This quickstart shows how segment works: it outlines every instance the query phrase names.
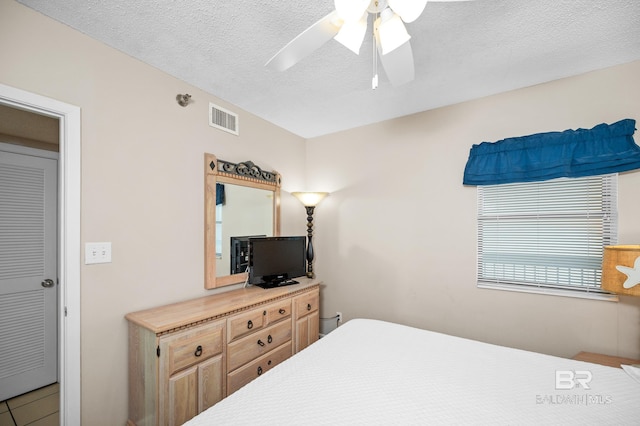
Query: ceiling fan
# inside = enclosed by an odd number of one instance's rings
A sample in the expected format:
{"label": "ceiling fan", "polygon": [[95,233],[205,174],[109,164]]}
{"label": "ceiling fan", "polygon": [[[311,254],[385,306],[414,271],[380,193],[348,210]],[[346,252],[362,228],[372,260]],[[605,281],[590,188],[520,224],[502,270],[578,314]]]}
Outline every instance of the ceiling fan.
{"label": "ceiling fan", "polygon": [[333,38],[358,55],[366,33],[369,15],[373,15],[374,59],[374,76],[372,80],[372,89],[378,88],[377,66],[378,56],[388,78],[393,86],[398,86],[413,80],[415,75],[412,49],[409,41],[411,37],[403,24],[412,22],[420,16],[428,2],[436,2],[471,1],[469,0],[334,0],[335,10],[312,25],[287,44],[264,65],[273,70],[283,71],[289,68]]}

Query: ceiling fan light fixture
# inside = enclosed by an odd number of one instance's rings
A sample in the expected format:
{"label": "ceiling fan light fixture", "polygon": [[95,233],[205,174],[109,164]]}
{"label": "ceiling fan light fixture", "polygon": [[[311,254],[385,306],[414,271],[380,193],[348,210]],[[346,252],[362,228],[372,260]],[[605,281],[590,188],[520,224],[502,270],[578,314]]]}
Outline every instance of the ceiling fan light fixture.
{"label": "ceiling fan light fixture", "polygon": [[389,7],[397,14],[398,14],[403,21],[407,23],[415,21],[422,13],[427,3],[427,0],[388,0]]}
{"label": "ceiling fan light fixture", "polygon": [[342,20],[346,22],[353,21],[358,21],[363,14],[366,10],[371,0],[334,0],[335,9],[338,15]]}
{"label": "ceiling fan light fixture", "polygon": [[383,55],[391,52],[410,40],[411,37],[408,33],[400,17],[388,8],[386,8],[375,21],[374,26],[377,41]]}
{"label": "ceiling fan light fixture", "polygon": [[360,20],[350,21],[345,21],[339,31],[334,38],[336,40],[355,53],[359,55],[360,48],[363,42],[367,28],[367,14],[363,13]]}

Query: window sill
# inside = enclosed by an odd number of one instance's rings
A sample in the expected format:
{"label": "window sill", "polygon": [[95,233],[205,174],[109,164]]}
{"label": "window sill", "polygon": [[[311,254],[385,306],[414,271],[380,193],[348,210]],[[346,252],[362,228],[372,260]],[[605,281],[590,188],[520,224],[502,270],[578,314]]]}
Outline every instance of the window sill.
{"label": "window sill", "polygon": [[538,287],[529,287],[516,285],[502,284],[477,283],[477,287],[484,289],[498,290],[548,295],[596,300],[614,302],[618,302],[618,296],[615,294],[611,294],[590,292],[586,292],[575,290],[569,290],[552,288]]}

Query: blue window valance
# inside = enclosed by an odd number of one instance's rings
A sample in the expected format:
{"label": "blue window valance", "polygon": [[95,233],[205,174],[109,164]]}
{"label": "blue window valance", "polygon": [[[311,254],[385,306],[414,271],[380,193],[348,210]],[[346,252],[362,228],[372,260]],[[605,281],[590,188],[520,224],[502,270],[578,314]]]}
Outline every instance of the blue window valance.
{"label": "blue window valance", "polygon": [[549,132],[520,137],[509,138],[492,143],[486,142],[474,145],[471,149],[464,173],[463,185],[487,185],[522,182],[542,181],[562,177],[579,177],[628,171],[640,168],[640,147],[634,142],[635,120],[625,119],[612,124],[600,124],[591,129],[566,130],[562,132]]}
{"label": "blue window valance", "polygon": [[216,205],[224,205],[226,201],[225,192],[225,188],[224,184],[216,183]]}

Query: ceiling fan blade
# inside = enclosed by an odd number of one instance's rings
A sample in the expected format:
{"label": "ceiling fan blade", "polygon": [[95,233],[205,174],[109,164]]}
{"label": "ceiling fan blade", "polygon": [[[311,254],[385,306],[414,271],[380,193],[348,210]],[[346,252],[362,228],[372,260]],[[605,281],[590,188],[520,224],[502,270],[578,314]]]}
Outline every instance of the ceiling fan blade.
{"label": "ceiling fan blade", "polygon": [[415,79],[415,73],[413,55],[411,45],[409,41],[390,52],[384,55],[383,55],[379,49],[379,57],[386,74],[389,80],[393,86],[399,86]]}
{"label": "ceiling fan blade", "polygon": [[333,38],[338,32],[340,28],[340,21],[335,10],[308,28],[291,41],[272,57],[264,66],[274,70],[283,71],[289,68]]}

